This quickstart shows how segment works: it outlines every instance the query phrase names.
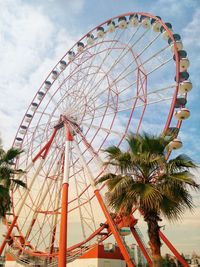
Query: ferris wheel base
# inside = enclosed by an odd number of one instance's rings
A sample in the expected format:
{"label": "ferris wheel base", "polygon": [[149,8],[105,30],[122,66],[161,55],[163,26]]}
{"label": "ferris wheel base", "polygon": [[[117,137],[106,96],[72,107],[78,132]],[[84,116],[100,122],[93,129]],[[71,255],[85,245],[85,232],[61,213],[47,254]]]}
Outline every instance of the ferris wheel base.
{"label": "ferris wheel base", "polygon": [[[88,250],[86,253],[82,254],[79,258],[71,259],[72,261],[67,263],[67,267],[75,267],[79,266],[84,267],[115,267],[126,267],[126,263],[118,247],[111,243],[107,243],[103,245],[97,245]],[[24,264],[15,260],[11,255],[7,254],[6,257],[5,267],[9,267],[40,266],[40,267],[47,266],[57,266],[55,265],[48,264],[42,265],[43,264],[34,265],[33,266],[34,262],[30,262],[29,264]]]}
{"label": "ferris wheel base", "polygon": [[74,261],[76,262],[69,263],[68,262],[67,267],[78,267],[76,266],[86,267],[90,266],[95,267],[105,266],[112,267],[126,267],[126,264],[124,260],[106,259],[101,259],[95,258],[93,259],[81,259]]}
{"label": "ferris wheel base", "polygon": [[94,247],[90,250],[84,254],[78,259],[72,262],[67,264],[67,267],[78,267],[76,266],[86,267],[90,266],[95,267],[105,266],[110,267],[125,267],[126,265],[125,261],[118,247],[111,243],[109,243],[102,245],[98,245]]}

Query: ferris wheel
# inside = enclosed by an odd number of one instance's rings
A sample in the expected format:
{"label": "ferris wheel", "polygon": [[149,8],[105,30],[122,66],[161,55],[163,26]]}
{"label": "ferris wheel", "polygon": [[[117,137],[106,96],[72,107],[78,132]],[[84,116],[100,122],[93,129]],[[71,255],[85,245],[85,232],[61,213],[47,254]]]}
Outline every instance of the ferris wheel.
{"label": "ferris wheel", "polygon": [[[8,231],[1,247],[1,254],[7,242],[9,250],[17,259],[24,258],[38,258],[38,262],[50,265],[58,261],[60,266],[65,266],[67,262],[74,260],[93,246],[113,234],[128,265],[133,266],[116,224],[104,202],[105,187],[98,188],[94,182],[107,171],[103,164],[105,157],[103,150],[111,145],[123,147],[128,133],[146,131],[158,134],[163,132],[175,138],[169,143],[169,151],[179,148],[183,145],[178,136],[182,121],[190,116],[190,112],[185,106],[187,102],[187,94],[192,88],[188,72],[189,62],[180,37],[173,29],[171,23],[164,23],[160,17],[138,12],[124,14],[110,19],[97,26],[85,35],[72,47],[65,54],[50,72],[36,93],[25,114],[17,132],[13,146],[24,150],[15,163],[15,167],[25,170],[25,174],[20,177],[27,184],[28,190],[17,188],[13,189],[12,196],[13,210],[6,217],[6,223]],[[65,247],[68,239],[68,248]]]}

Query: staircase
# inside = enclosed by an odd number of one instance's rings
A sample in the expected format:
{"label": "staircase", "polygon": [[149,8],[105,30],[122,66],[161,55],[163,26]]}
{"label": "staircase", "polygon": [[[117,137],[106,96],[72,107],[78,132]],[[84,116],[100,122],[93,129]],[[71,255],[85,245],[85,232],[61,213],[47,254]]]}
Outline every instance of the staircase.
{"label": "staircase", "polygon": [[142,243],[146,250],[146,251],[150,258],[151,258],[151,255],[147,245],[145,241],[142,233],[138,227],[136,226],[134,227]]}

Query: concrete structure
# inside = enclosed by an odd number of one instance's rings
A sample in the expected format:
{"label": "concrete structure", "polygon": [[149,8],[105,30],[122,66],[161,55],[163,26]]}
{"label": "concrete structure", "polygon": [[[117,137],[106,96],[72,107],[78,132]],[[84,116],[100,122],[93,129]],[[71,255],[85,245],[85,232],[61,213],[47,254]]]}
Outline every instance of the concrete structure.
{"label": "concrete structure", "polygon": [[114,245],[110,243],[108,244],[102,245],[98,245],[93,248],[80,257],[79,259],[73,262],[68,264],[67,266],[71,267],[75,267],[79,266],[84,267],[126,267],[126,264],[120,251],[119,248]]}

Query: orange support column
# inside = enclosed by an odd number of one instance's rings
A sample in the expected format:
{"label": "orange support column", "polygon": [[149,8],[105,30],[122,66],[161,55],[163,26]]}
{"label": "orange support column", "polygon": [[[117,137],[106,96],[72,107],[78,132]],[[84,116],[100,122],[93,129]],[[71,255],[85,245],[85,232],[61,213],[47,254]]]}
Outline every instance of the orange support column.
{"label": "orange support column", "polygon": [[68,183],[64,183],[62,187],[62,208],[61,219],[60,234],[59,249],[58,262],[58,266],[61,267],[65,267],[67,263],[66,260],[67,241],[67,222],[68,204],[68,187],[69,187]]}

